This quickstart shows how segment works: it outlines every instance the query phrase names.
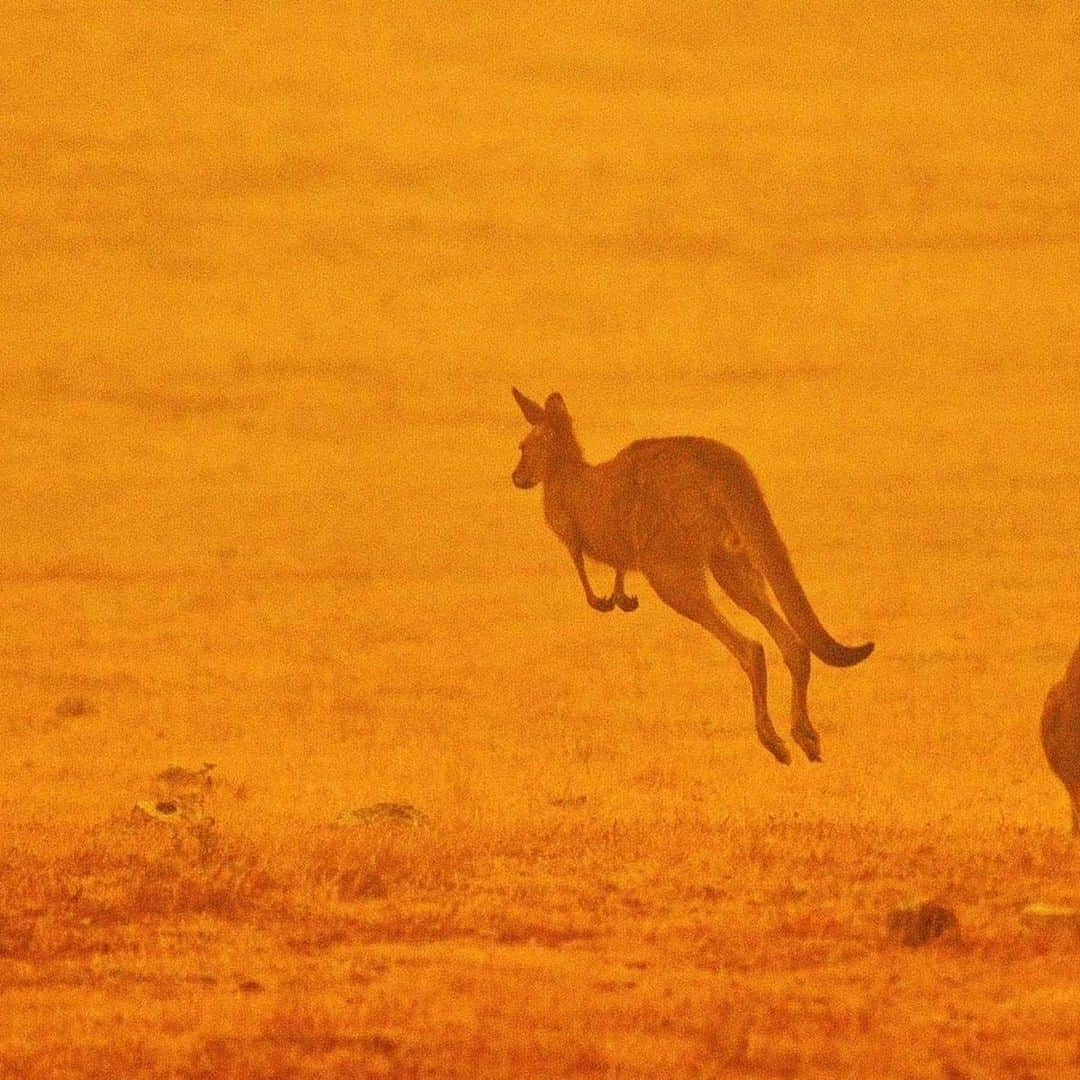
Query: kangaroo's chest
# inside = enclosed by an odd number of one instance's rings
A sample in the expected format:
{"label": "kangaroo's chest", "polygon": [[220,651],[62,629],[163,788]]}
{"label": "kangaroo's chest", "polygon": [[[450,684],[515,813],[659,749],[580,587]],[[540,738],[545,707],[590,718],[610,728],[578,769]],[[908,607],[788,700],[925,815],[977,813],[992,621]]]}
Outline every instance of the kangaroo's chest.
{"label": "kangaroo's chest", "polygon": [[573,515],[566,499],[545,489],[543,502],[545,519],[548,525],[558,538],[565,544],[571,544],[575,537],[575,532]]}

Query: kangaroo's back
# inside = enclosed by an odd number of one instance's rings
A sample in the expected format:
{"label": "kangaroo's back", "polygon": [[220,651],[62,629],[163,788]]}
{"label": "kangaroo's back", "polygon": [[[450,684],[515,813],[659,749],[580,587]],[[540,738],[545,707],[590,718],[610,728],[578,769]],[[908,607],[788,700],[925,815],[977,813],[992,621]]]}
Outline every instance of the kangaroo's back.
{"label": "kangaroo's back", "polygon": [[736,525],[740,505],[756,498],[764,504],[745,459],[731,448],[708,439],[688,436],[638,440],[625,448],[611,463],[628,481],[634,494],[634,507],[642,540],[658,554],[672,558],[699,557],[705,561],[718,535],[724,535],[730,544],[737,544],[741,537]]}
{"label": "kangaroo's back", "polygon": [[[632,475],[641,502],[648,508],[662,511],[668,520],[695,528],[707,520],[715,524],[728,520],[752,549],[755,540],[753,522],[765,519],[772,520],[758,481],[745,458],[730,446],[704,437],[681,436],[639,440],[626,447],[613,461]],[[694,536],[680,536],[684,543],[694,544]]]}
{"label": "kangaroo's back", "polygon": [[637,531],[642,545],[652,549],[643,553],[655,558],[699,560],[707,565],[719,549],[745,557],[764,575],[789,621],[804,643],[823,661],[834,666],[850,666],[868,657],[874,648],[871,642],[853,648],[840,644],[826,631],[809,603],[755,476],[744,456],[729,446],[707,438],[688,436],[642,440],[629,445],[615,460],[630,473],[637,492]]}

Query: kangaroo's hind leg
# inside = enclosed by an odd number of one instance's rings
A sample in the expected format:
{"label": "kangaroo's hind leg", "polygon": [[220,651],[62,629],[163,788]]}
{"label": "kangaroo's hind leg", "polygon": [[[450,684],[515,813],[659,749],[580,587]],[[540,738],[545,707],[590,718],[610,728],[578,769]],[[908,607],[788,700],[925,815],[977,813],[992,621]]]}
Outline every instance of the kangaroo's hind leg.
{"label": "kangaroo's hind leg", "polygon": [[810,651],[770,602],[763,575],[740,553],[722,549],[711,556],[710,567],[718,583],[737,605],[760,621],[779,647],[792,679],[792,736],[811,762],[821,761],[819,737],[809,718],[807,696],[811,662]]}
{"label": "kangaroo's hind leg", "polygon": [[767,675],[764,649],[759,643],[744,636],[717,611],[708,592],[704,566],[689,562],[644,562],[641,569],[660,599],[682,615],[698,623],[720,640],[737,659],[750,680],[752,690],[756,731],[761,742],[780,763],[789,765],[791,758],[789,750],[774,728],[767,709]]}

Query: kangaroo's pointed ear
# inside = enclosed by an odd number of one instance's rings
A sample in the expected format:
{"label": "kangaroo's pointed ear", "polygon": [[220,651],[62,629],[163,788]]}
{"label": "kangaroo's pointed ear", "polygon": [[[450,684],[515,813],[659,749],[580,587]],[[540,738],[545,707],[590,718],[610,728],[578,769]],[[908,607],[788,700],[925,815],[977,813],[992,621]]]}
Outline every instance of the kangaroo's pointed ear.
{"label": "kangaroo's pointed ear", "polygon": [[544,410],[548,418],[554,422],[569,422],[570,418],[566,405],[560,393],[555,392],[549,395],[545,403]]}
{"label": "kangaroo's pointed ear", "polygon": [[515,388],[512,388],[513,395],[527,421],[531,424],[536,425],[542,422],[545,418],[544,408],[534,401],[528,398]]}

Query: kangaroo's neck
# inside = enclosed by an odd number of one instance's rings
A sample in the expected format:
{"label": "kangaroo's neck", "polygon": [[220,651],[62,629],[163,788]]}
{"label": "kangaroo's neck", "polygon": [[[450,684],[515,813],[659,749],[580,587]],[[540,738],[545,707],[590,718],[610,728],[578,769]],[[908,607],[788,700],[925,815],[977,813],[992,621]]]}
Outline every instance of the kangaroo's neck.
{"label": "kangaroo's neck", "polygon": [[546,502],[549,498],[556,501],[567,500],[577,491],[593,468],[578,455],[550,463],[543,485]]}
{"label": "kangaroo's neck", "polygon": [[556,488],[572,486],[589,467],[585,461],[583,452],[571,426],[568,422],[565,426],[557,429],[557,437],[550,451],[544,483],[546,490],[550,485]]}
{"label": "kangaroo's neck", "polygon": [[571,470],[585,465],[583,452],[571,425],[567,422],[564,426],[556,427],[557,437],[551,449],[548,465],[548,475],[564,470]]}

